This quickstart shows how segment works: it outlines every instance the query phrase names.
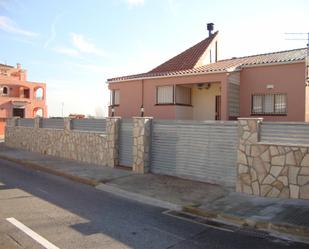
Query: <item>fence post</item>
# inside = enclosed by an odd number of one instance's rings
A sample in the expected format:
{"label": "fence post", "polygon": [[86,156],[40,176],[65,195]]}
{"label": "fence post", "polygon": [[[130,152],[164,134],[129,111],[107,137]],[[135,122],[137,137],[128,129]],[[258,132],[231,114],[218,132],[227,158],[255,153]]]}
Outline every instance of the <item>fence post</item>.
{"label": "fence post", "polygon": [[13,117],[6,120],[6,126],[9,127],[14,127],[18,126],[18,123],[19,117]]}
{"label": "fence post", "polygon": [[149,172],[150,168],[150,159],[151,137],[151,133],[152,117],[134,117],[133,120],[133,171],[139,173],[143,174]]}
{"label": "fence post", "polygon": [[107,142],[106,140],[108,152],[107,155],[107,166],[112,168],[118,165],[119,161],[119,148],[118,144],[119,136],[119,125],[121,118],[119,117],[110,117],[106,118],[106,126]]}
{"label": "fence post", "polygon": [[67,117],[65,118],[64,119],[64,130],[67,131],[71,131],[71,118]]}
{"label": "fence post", "polygon": [[42,118],[40,117],[35,117],[34,120],[34,128],[39,129],[37,128],[41,128]]}
{"label": "fence post", "polygon": [[259,142],[260,138],[260,125],[264,118],[238,118],[238,138],[237,161],[237,175],[236,192],[243,192],[249,194],[253,194],[253,188],[251,185],[251,175],[248,169],[252,166],[251,158],[252,157],[248,158],[248,155],[251,155],[251,145]]}

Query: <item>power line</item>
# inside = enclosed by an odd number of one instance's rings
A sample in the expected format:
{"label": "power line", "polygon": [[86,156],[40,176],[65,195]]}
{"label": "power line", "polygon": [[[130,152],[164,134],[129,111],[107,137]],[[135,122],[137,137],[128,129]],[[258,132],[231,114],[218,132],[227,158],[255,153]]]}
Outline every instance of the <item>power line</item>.
{"label": "power line", "polygon": [[303,38],[287,38],[284,40],[300,40],[304,41],[306,40],[307,42],[307,54],[305,59],[306,67],[306,77],[305,75],[306,81],[306,86],[309,87],[309,31],[308,33],[304,33],[300,32],[296,33],[295,32],[293,33],[285,33],[285,35],[300,35],[304,36],[302,35],[307,35],[307,38],[305,39]]}

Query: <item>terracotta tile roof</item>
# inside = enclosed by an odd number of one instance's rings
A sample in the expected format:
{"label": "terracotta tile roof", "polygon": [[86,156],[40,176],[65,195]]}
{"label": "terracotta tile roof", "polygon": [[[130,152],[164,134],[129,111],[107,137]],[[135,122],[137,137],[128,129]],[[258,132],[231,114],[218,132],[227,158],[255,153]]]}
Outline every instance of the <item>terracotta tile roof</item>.
{"label": "terracotta tile roof", "polygon": [[240,69],[245,66],[261,65],[277,63],[286,63],[298,61],[304,61],[306,57],[307,51],[306,47],[300,49],[296,49],[284,51],[262,54],[242,57],[223,60],[221,60],[215,63],[211,63],[203,66],[186,70],[182,70],[165,72],[151,72],[139,74],[108,79],[108,82],[113,82],[144,78],[155,77],[167,77],[179,75],[188,75],[204,73],[219,72],[233,71],[234,70]]}
{"label": "terracotta tile roof", "polygon": [[163,72],[178,71],[192,69],[194,68],[205,52],[208,47],[216,36],[217,36],[218,32],[216,32],[200,42],[181,53],[167,61],[155,68],[148,72],[149,73],[156,73]]}
{"label": "terracotta tile roof", "polygon": [[2,67],[9,68],[14,68],[14,67],[9,65],[3,64],[0,63],[0,67],[4,68]]}

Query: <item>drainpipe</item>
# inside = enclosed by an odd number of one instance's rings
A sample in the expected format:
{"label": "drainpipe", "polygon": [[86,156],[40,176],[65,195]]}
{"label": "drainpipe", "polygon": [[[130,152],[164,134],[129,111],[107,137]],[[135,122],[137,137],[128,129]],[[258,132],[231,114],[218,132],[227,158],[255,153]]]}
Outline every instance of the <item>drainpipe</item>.
{"label": "drainpipe", "polygon": [[144,81],[143,78],[141,82],[142,86],[142,103],[140,109],[140,116],[143,117],[144,117]]}
{"label": "drainpipe", "polygon": [[308,88],[309,84],[309,33],[308,31],[308,36],[307,49],[306,64],[306,85]]}

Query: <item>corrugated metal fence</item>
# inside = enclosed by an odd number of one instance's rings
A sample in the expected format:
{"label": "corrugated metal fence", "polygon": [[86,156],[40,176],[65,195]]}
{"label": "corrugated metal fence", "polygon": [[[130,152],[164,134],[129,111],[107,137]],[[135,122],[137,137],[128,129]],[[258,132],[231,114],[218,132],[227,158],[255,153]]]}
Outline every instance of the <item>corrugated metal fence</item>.
{"label": "corrugated metal fence", "polygon": [[60,129],[64,129],[64,119],[62,118],[43,118],[41,123],[41,127],[44,128]]}
{"label": "corrugated metal fence", "polygon": [[155,173],[177,176],[190,179],[208,182],[219,183],[230,186],[234,186],[236,181],[236,163],[238,136],[237,122],[231,121],[222,122],[220,121],[178,121],[171,120],[167,121],[161,120],[153,120],[152,132],[151,163],[151,171]]}
{"label": "corrugated metal fence", "polygon": [[119,165],[131,167],[133,164],[133,120],[131,119],[122,119],[120,123],[119,132]]}
{"label": "corrugated metal fence", "polygon": [[71,122],[71,128],[74,130],[88,131],[97,132],[105,132],[106,130],[106,119],[73,119]]}
{"label": "corrugated metal fence", "polygon": [[[71,122],[71,129],[74,130],[88,131],[95,132],[106,132],[106,119],[72,119]],[[41,128],[62,129],[64,129],[64,119],[62,118],[43,118],[41,121]],[[35,119],[27,118],[21,118],[17,120],[17,124],[18,126],[29,127],[34,127]]]}
{"label": "corrugated metal fence", "polygon": [[263,142],[279,143],[292,144],[309,144],[309,125],[308,123],[300,122],[262,122],[261,126],[260,141]]}
{"label": "corrugated metal fence", "polygon": [[17,124],[18,126],[29,127],[34,127],[34,119],[29,118],[25,118],[23,119],[18,119],[18,124]]}

